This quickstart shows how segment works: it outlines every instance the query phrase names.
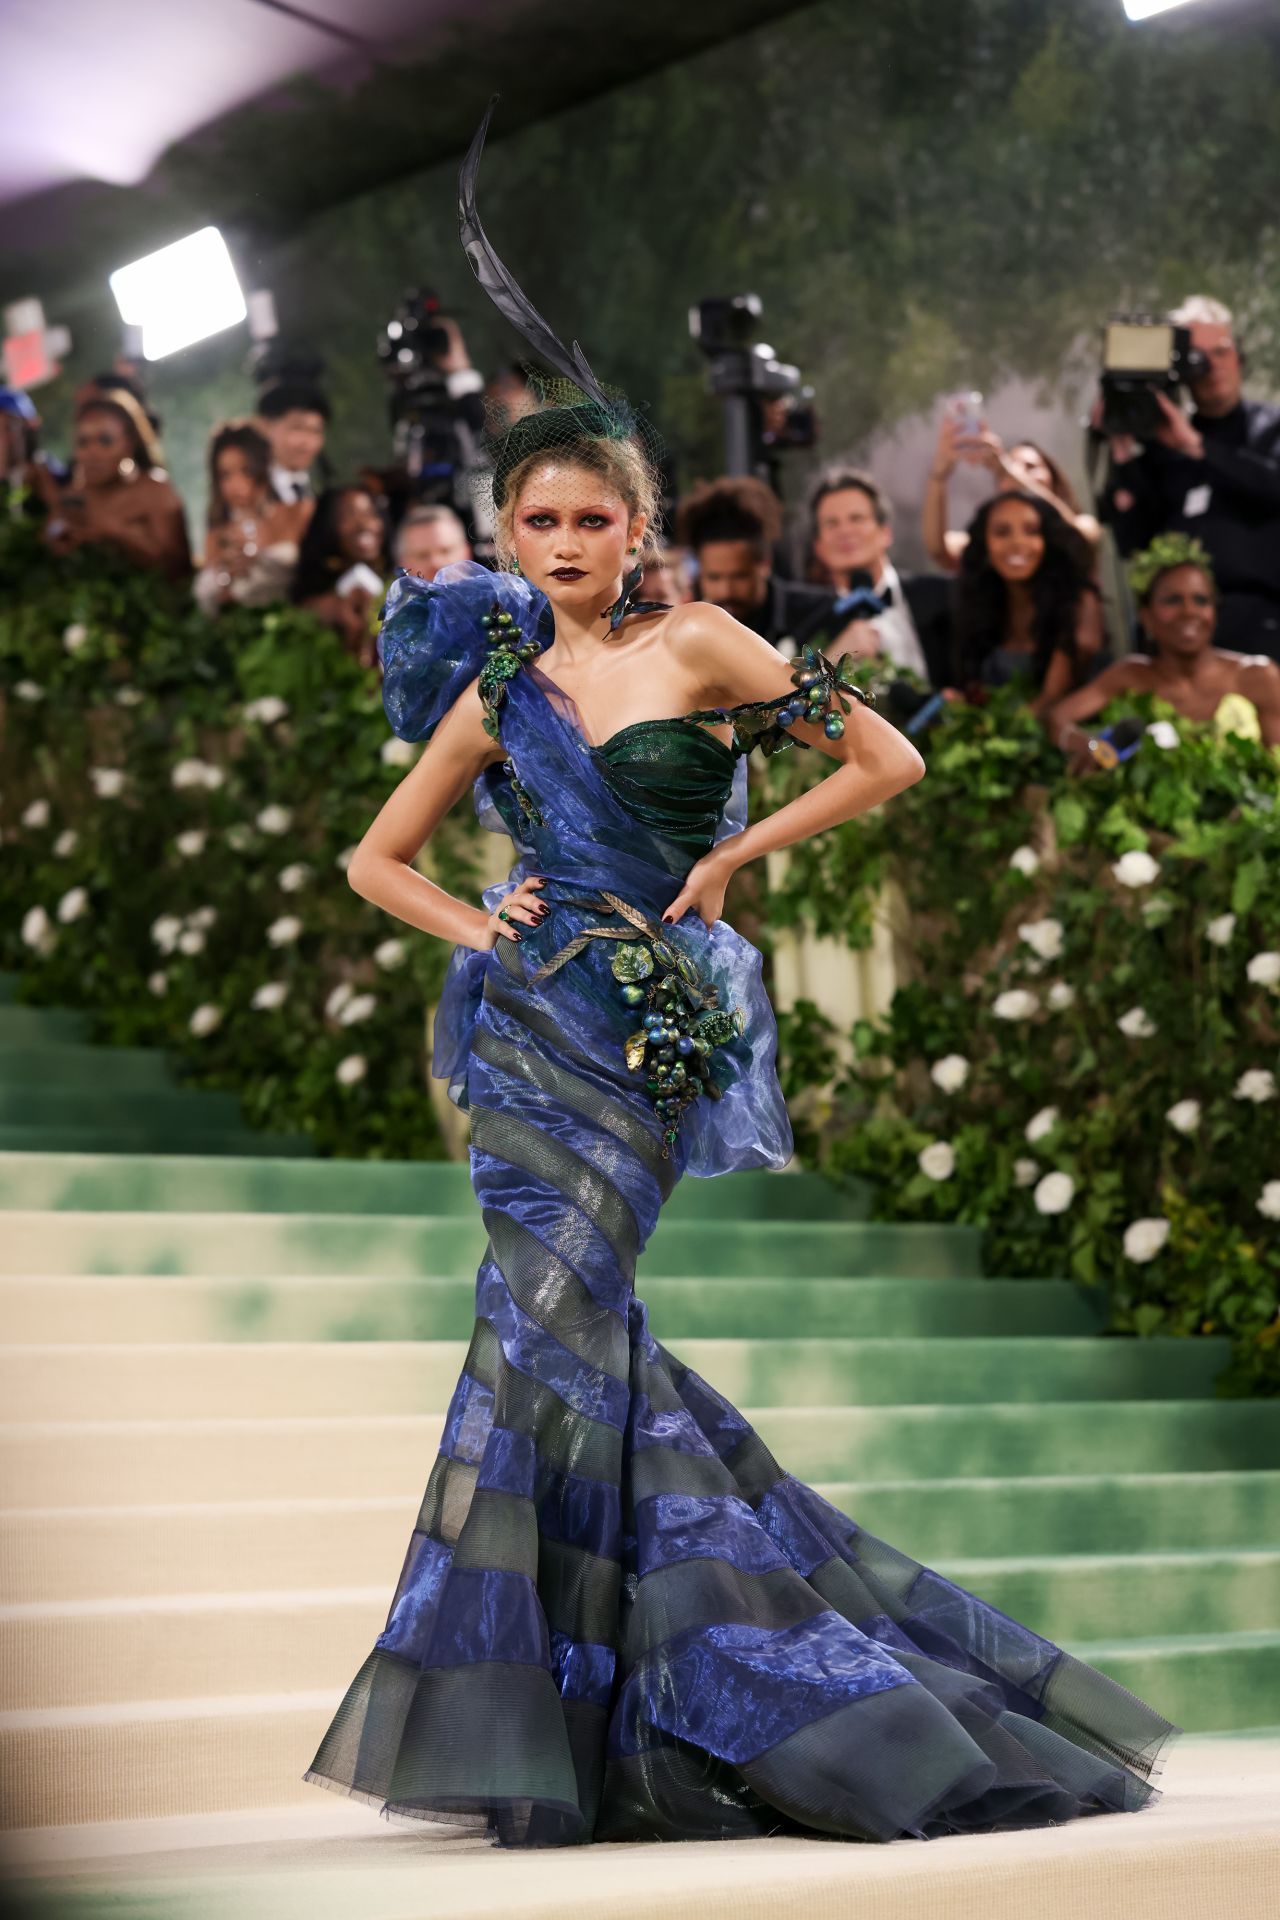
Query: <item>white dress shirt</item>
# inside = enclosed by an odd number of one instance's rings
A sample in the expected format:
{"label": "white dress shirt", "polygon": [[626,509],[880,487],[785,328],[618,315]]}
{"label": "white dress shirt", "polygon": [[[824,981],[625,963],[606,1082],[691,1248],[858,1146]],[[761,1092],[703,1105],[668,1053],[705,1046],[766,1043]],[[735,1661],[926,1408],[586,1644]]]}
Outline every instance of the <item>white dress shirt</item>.
{"label": "white dress shirt", "polygon": [[922,645],[896,569],[887,558],[883,561],[876,589],[879,593],[888,589],[892,596],[890,606],[870,622],[879,633],[881,653],[894,665],[912,671],[928,683],[929,673]]}
{"label": "white dress shirt", "polygon": [[313,493],[309,474],[304,471],[292,471],[272,462],[270,469],[270,485],[278,499],[287,504],[311,498]]}

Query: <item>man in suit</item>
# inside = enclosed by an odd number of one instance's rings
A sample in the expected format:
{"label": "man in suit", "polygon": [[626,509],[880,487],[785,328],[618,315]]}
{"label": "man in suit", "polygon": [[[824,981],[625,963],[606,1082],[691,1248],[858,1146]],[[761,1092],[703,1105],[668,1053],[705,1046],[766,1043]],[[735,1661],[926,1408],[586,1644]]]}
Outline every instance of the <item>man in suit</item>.
{"label": "man in suit", "polygon": [[887,603],[885,610],[851,631],[847,650],[862,656],[879,655],[937,688],[952,683],[952,581],[940,574],[900,575],[891,562],[892,526],[887,500],[870,474],[851,467],[835,467],[820,475],[809,496],[810,546],[813,561],[837,593],[837,611],[843,595],[860,586],[868,586]]}
{"label": "man in suit", "polygon": [[274,496],[287,504],[314,498],[316,490],[311,479],[311,467],[323,452],[330,411],[327,400],[318,389],[303,381],[284,379],[264,388],[258,402],[258,422],[271,447],[270,482]]}
{"label": "man in suit", "polygon": [[800,641],[819,630],[831,633],[832,592],[788,580],[774,571],[773,552],[781,531],[782,511],[777,498],[763,481],[753,476],[728,476],[695,486],[677,508],[676,523],[678,542],[690,552],[697,569],[696,597],[721,607],[791,657]]}

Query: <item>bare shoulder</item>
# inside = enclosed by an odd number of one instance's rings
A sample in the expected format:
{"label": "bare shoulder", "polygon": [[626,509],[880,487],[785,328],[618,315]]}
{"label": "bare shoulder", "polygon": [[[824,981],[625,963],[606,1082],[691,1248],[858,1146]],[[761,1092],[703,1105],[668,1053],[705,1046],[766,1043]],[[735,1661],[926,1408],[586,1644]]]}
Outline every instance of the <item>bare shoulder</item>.
{"label": "bare shoulder", "polygon": [[1280,697],[1280,667],[1266,655],[1236,654],[1229,656],[1234,662],[1236,670],[1236,688],[1243,695],[1256,703],[1274,704]]}
{"label": "bare shoulder", "polygon": [[709,704],[729,705],[776,697],[791,686],[789,667],[773,645],[721,608],[706,602],[694,602],[674,608],[664,621],[663,636],[673,661],[701,691],[699,697]]}
{"label": "bare shoulder", "polygon": [[1108,694],[1129,691],[1148,691],[1154,683],[1154,659],[1150,656],[1135,651],[1108,665],[1089,683]]}

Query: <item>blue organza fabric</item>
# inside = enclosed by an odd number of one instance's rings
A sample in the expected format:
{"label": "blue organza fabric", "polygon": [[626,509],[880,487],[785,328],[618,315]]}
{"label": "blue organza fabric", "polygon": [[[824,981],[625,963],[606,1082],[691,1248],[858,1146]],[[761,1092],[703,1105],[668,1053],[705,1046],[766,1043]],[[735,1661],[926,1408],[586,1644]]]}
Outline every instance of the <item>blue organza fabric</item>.
{"label": "blue organza fabric", "polygon": [[[1039,1825],[1148,1804],[1162,1753],[1177,1729],[1125,1689],[860,1527],[780,1467],[741,1413],[653,1338],[634,1280],[637,1259],[680,1175],[783,1165],[792,1142],[774,1065],[776,1034],[756,951],[728,927],[686,915],[671,940],[744,1022],[714,1058],[721,1099],[699,1098],[670,1144],[622,1047],[633,1016],[620,1003],[609,940],[593,939],[543,982],[531,976],[577,934],[609,917],[603,889],[656,922],[678,891],[691,856],[626,811],[571,705],[533,660],[506,682],[498,718],[507,761],[477,782],[477,812],[516,843],[512,884],[528,871],[544,876],[548,919],[520,943],[455,954],[437,1016],[434,1067],[472,1119],[471,1173],[489,1242],[477,1279],[475,1328],[385,1628],[344,1698],[306,1776],[400,1814],[480,1829],[507,1847],[805,1831],[867,1841]],[[480,620],[496,601],[544,648],[552,636],[547,605],[523,580],[467,565],[392,587],[382,638],[386,711],[401,737],[424,740],[485,663],[489,642]],[[726,832],[741,822],[741,783],[726,781]],[[537,817],[519,806],[513,773]]]}

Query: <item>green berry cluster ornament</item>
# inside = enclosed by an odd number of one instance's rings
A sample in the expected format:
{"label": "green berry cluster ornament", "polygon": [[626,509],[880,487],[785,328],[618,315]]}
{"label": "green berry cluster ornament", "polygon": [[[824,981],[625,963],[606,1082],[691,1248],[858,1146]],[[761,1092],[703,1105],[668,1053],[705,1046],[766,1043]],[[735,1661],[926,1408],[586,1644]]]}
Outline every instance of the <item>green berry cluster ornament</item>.
{"label": "green berry cluster ornament", "polygon": [[807,644],[792,665],[793,692],[764,701],[747,703],[741,706],[700,711],[686,717],[702,724],[732,723],[735,750],[744,753],[758,746],[767,757],[793,745],[808,746],[806,742],[795,740],[788,730],[798,722],[821,726],[828,740],[840,739],[845,731],[845,715],[851,712],[854,699],[867,706],[875,706],[874,695],[856,683],[857,664],[853,656],[846,654],[835,664],[814,643]]}
{"label": "green berry cluster ornament", "polygon": [[743,1030],[741,1015],[717,1008],[717,990],[703,985],[692,962],[665,940],[654,937],[645,943],[631,942],[618,948],[611,965],[624,1003],[630,1010],[645,1006],[641,1024],[625,1041],[625,1056],[628,1069],[645,1075],[645,1086],[662,1129],[664,1159],[678,1140],[681,1121],[691,1105],[703,1095],[718,1099],[721,1093],[713,1076],[711,1054]]}
{"label": "green berry cluster ornament", "polygon": [[[477,682],[479,696],[484,710],[482,725],[487,735],[496,741],[500,736],[498,714],[506,694],[506,683],[539,654],[537,641],[525,639],[512,614],[506,611],[495,600],[488,614],[481,616],[480,624],[487,634],[489,651]],[[514,797],[526,822],[531,825],[543,825],[543,818],[532,797],[519,780],[513,763],[509,759],[503,767],[510,780]]]}

